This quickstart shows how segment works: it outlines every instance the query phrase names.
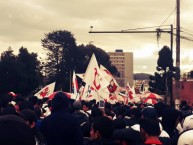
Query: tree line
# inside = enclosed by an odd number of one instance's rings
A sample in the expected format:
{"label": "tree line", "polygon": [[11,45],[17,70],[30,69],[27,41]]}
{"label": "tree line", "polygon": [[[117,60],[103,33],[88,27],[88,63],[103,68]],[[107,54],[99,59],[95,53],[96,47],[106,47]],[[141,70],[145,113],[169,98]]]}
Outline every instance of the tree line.
{"label": "tree line", "polygon": [[113,65],[111,63],[109,55],[102,49],[95,46],[96,45],[91,44],[83,45],[85,44],[77,45],[76,40],[74,36],[70,31],[64,30],[58,30],[45,34],[45,37],[41,41],[43,48],[40,48],[40,51],[44,51],[46,54],[46,60],[44,61],[38,59],[38,54],[34,52],[30,53],[27,48],[21,47],[19,50],[19,54],[15,55],[11,47],[0,55],[0,94],[5,94],[12,91],[13,92],[21,94],[23,96],[28,96],[32,95],[36,92],[42,87],[52,82],[56,81],[56,90],[70,91],[70,83],[73,70],[77,73],[83,73],[85,72],[89,62],[92,54],[94,53],[97,59],[99,65],[101,64],[107,68],[113,75],[119,75],[117,68]]}

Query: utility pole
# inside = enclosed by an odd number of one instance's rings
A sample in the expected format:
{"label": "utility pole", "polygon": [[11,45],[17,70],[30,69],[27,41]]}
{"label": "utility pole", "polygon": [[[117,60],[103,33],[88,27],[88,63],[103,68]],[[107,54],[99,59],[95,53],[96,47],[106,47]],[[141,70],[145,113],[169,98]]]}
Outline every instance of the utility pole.
{"label": "utility pole", "polygon": [[[171,78],[170,82],[171,80],[170,91],[170,105],[171,105],[175,104],[173,102],[173,78]],[[171,46],[170,46],[172,57],[173,59],[173,23],[171,26]],[[173,63],[172,61],[172,65],[173,67]]]}
{"label": "utility pole", "polygon": [[176,7],[177,7],[176,11],[177,15],[176,24],[176,71],[175,86],[175,98],[176,96],[175,105],[176,109],[179,109],[180,102],[179,98],[180,100],[180,0],[176,0]]}

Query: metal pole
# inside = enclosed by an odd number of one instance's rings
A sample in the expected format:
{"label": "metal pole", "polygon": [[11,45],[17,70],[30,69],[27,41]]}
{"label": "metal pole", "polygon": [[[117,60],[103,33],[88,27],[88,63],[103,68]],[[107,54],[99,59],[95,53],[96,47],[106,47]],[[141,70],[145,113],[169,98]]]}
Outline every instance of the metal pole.
{"label": "metal pole", "polygon": [[[170,82],[171,80],[170,91],[170,105],[173,105],[173,79],[174,78],[170,77],[171,78]],[[171,25],[171,47],[170,45],[172,58],[173,60],[173,25]],[[173,66],[173,61],[172,63],[172,68]],[[171,71],[173,71],[172,69]]]}
{"label": "metal pole", "polygon": [[179,105],[180,93],[180,0],[177,0],[176,3],[177,3],[176,7],[177,5],[177,9],[176,13],[177,11],[176,27],[176,74],[177,72],[176,76],[177,76],[175,79],[175,94],[176,100],[174,101],[178,103],[175,103],[175,105],[176,109],[180,109],[179,108],[180,103]]}

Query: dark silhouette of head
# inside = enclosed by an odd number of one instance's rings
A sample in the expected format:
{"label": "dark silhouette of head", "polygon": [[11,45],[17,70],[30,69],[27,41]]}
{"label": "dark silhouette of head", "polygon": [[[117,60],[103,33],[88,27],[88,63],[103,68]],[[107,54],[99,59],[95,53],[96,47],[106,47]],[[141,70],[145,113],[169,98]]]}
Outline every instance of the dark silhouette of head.
{"label": "dark silhouette of head", "polygon": [[159,136],[160,134],[160,129],[158,120],[150,118],[143,118],[145,119],[141,119],[139,123],[140,124],[140,128],[144,130],[149,136]]}
{"label": "dark silhouette of head", "polygon": [[[112,120],[107,117],[103,116],[99,116],[101,117],[96,117],[93,123],[91,132],[94,132],[95,135],[97,133],[98,134],[98,138],[109,139],[113,138],[112,137],[113,131],[113,124]],[[91,136],[92,138],[92,135]]]}
{"label": "dark silhouette of head", "polygon": [[0,116],[0,136],[1,144],[6,145],[35,145],[35,139],[32,131],[29,127],[24,121],[23,119],[15,115],[2,115],[4,116]]}
{"label": "dark silhouette of head", "polygon": [[58,92],[58,94],[57,92],[52,100],[52,111],[64,110],[68,109],[69,101],[69,99],[66,94],[62,92]]}

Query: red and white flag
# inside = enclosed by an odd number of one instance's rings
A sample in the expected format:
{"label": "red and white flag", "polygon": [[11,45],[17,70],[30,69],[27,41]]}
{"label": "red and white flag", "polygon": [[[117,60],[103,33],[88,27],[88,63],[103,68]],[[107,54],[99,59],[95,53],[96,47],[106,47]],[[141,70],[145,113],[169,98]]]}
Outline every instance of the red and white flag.
{"label": "red and white flag", "polygon": [[95,88],[91,86],[86,84],[84,88],[83,92],[81,96],[81,100],[90,100],[94,99],[98,100],[98,96],[97,96]]}
{"label": "red and white flag", "polygon": [[100,76],[104,77],[108,82],[111,82],[113,80],[117,87],[118,86],[119,87],[118,83],[116,81],[113,76],[109,71],[110,70],[106,69],[103,65],[100,65]]}
{"label": "red and white flag", "polygon": [[133,94],[134,94],[129,84],[130,83],[127,83],[126,90],[128,98],[129,98],[132,102],[134,97]]}
{"label": "red and white flag", "polygon": [[96,58],[94,54],[94,52],[91,58],[85,73],[84,76],[83,80],[88,86],[92,86],[93,87],[97,90],[99,90],[101,88],[99,74],[99,70],[100,72],[99,68]]}
{"label": "red and white flag", "polygon": [[53,93],[54,91],[55,86],[55,82],[52,83],[46,86],[34,95],[35,96],[36,96],[40,99],[47,97]]}
{"label": "red and white flag", "polygon": [[73,94],[77,94],[78,92],[78,84],[75,72],[74,70],[73,73],[72,84]]}

